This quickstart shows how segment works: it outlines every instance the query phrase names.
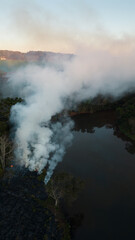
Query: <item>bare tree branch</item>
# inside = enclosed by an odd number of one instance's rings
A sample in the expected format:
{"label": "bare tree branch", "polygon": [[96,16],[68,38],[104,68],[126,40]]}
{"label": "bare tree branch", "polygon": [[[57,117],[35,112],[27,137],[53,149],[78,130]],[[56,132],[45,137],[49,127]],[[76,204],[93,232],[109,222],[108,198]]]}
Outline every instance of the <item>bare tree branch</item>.
{"label": "bare tree branch", "polygon": [[12,155],[14,148],[13,144],[6,135],[2,135],[1,137],[0,135],[0,160],[2,168],[5,169],[6,165],[6,160],[13,157],[12,156]]}

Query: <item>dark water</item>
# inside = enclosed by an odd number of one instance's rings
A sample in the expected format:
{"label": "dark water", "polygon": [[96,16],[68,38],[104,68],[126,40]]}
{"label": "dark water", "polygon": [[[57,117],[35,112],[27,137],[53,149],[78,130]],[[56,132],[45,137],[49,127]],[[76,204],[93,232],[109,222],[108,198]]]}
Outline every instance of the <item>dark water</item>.
{"label": "dark water", "polygon": [[85,115],[75,117],[75,127],[73,144],[68,150],[64,158],[63,162],[59,164],[57,171],[65,171],[71,173],[75,176],[82,178],[85,182],[85,186],[83,190],[72,208],[70,214],[73,216],[77,214],[81,216],[81,223],[75,231],[73,238],[74,240],[105,239],[109,240],[112,239],[116,240],[119,239],[135,239],[135,155],[130,153],[126,150],[126,146],[133,144],[128,143],[115,135],[114,134],[113,124],[115,120],[113,113],[103,113],[105,114]]}

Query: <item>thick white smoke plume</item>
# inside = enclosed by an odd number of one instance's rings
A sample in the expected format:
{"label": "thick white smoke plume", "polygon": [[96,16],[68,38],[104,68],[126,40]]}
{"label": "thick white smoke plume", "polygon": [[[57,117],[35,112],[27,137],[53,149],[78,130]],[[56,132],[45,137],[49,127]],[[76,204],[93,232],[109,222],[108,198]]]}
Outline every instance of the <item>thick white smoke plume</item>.
{"label": "thick white smoke plume", "polygon": [[73,122],[68,117],[63,115],[62,120],[55,122],[51,120],[54,115],[70,107],[70,103],[68,106],[68,98],[76,103],[82,100],[95,96],[99,93],[104,94],[110,94],[116,97],[128,91],[135,91],[135,69],[134,65],[135,61],[135,53],[125,54],[117,56],[109,53],[100,51],[94,52],[83,51],[83,54],[78,55],[67,61],[60,64],[58,62],[51,65],[41,65],[43,66],[30,65],[24,68],[21,68],[11,75],[9,76],[8,85],[9,83],[10,96],[16,96],[24,98],[24,103],[19,103],[12,107],[11,114],[11,120],[15,126],[15,141],[17,144],[17,148],[15,153],[18,164],[29,168],[30,172],[36,170],[41,173],[44,167],[47,166],[47,174],[44,182],[47,183],[51,176],[58,162],[62,160],[64,154],[67,146],[71,143],[72,138],[72,134],[71,130],[73,126]]}

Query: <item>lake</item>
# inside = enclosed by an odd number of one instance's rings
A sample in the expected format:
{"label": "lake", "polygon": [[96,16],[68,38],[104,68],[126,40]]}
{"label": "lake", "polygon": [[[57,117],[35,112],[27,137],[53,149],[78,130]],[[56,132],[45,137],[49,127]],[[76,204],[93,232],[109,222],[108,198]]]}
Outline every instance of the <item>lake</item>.
{"label": "lake", "polygon": [[127,151],[129,145],[133,149],[132,143],[115,135],[118,133],[114,129],[115,115],[112,111],[106,113],[99,113],[91,115],[82,115],[74,117],[75,123],[75,127],[73,132],[74,136],[72,146],[68,149],[62,162],[57,167],[56,171],[60,172],[63,171],[70,173],[77,177],[81,178],[85,183],[85,185],[77,200],[69,211],[69,213],[72,217],[76,216],[76,220],[78,217],[78,227],[74,230],[73,239],[76,240],[91,240],[104,239],[108,240],[113,239],[113,240],[122,239],[134,239],[135,229],[134,222],[135,224],[135,155]]}

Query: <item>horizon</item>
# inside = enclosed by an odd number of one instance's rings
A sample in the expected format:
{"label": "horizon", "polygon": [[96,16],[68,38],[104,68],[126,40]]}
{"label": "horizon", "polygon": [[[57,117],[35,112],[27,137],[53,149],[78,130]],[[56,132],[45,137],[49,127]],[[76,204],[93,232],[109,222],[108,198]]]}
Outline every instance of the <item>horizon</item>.
{"label": "horizon", "polygon": [[43,50],[30,50],[23,52],[24,51],[14,50],[4,49],[0,49],[0,51],[5,51],[14,52],[25,53],[23,54],[30,52],[44,52],[49,53],[62,54],[71,54],[71,55],[75,53],[67,52],[68,53],[60,52],[49,51]]}
{"label": "horizon", "polygon": [[33,0],[28,1],[8,0],[1,0],[0,17],[1,24],[0,29],[1,34],[0,36],[1,50],[18,51],[22,52],[35,51],[43,51],[59,53],[75,53],[83,46],[93,49],[112,48],[115,44],[119,49],[123,45],[127,48],[135,48],[135,26],[134,28],[135,17],[134,13],[135,3],[133,0],[126,1],[118,0],[114,0],[113,2],[104,0],[102,2],[99,0],[77,0],[65,2],[63,0],[47,1],[39,0],[41,1]]}

